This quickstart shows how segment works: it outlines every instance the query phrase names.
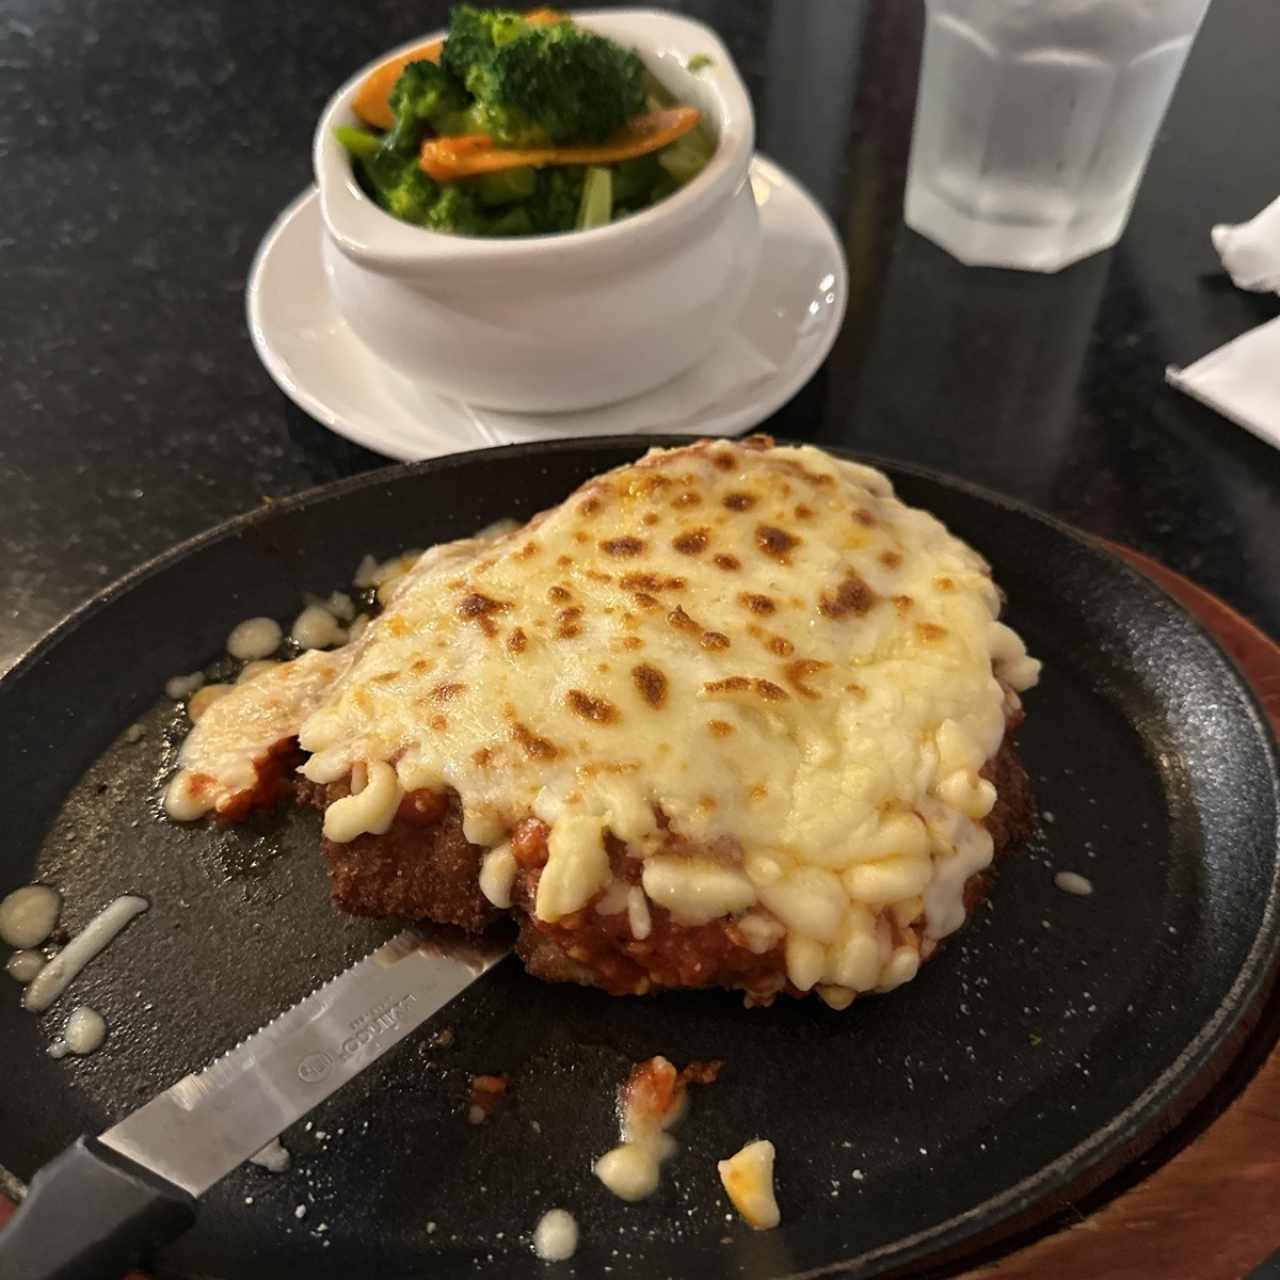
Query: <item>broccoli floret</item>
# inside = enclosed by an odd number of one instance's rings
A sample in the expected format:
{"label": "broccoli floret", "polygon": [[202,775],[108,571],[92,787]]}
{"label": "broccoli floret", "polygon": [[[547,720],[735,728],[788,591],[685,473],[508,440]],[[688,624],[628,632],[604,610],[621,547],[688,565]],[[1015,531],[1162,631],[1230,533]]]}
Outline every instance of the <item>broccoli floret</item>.
{"label": "broccoli floret", "polygon": [[645,68],[635,53],[566,21],[534,26],[510,11],[478,11],[466,5],[454,9],[442,61],[446,70],[463,83],[476,100],[487,131],[502,145],[517,146],[602,141],[645,106]]}
{"label": "broccoli floret", "polygon": [[429,128],[440,132],[442,124],[466,111],[470,104],[468,94],[454,78],[433,62],[422,60],[407,65],[391,91],[389,104],[395,116],[395,124],[386,136],[385,145],[400,155],[415,154]]}
{"label": "broccoli floret", "polygon": [[402,163],[393,180],[390,176],[391,165],[385,162],[381,167],[387,176],[375,186],[376,195],[385,209],[395,217],[408,222],[424,225],[440,194],[440,187],[414,163]]}
{"label": "broccoli floret", "polygon": [[575,229],[586,169],[580,166],[567,167],[552,167],[539,170],[537,176],[537,190],[521,207],[527,209],[533,231],[542,234],[569,231]]}
{"label": "broccoli floret", "polygon": [[435,231],[464,235],[482,235],[488,230],[488,221],[479,207],[473,193],[458,184],[437,187],[438,195],[419,224]]}
{"label": "broccoli floret", "polygon": [[462,184],[441,185],[432,180],[418,165],[415,158],[399,156],[384,147],[373,154],[358,157],[356,163],[363,185],[380,206],[397,219],[436,231],[467,235],[485,234],[489,223],[474,192]]}
{"label": "broccoli floret", "polygon": [[481,10],[468,5],[458,5],[451,11],[448,35],[442,58],[443,68],[465,85],[470,70],[484,63],[495,48],[500,47],[528,31],[530,26],[522,15],[513,11],[501,10]]}

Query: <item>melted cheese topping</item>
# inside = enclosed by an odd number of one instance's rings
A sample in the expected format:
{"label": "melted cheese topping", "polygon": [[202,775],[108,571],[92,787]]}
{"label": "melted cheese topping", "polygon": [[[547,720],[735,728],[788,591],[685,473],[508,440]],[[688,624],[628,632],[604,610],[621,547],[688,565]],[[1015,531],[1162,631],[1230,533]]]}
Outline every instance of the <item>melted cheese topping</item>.
{"label": "melted cheese topping", "polygon": [[[548,823],[550,856],[536,891],[536,916],[553,923],[612,890],[608,834],[643,861],[643,897],[625,908],[642,931],[652,902],[687,924],[738,916],[764,950],[784,939],[789,980],[840,1007],[855,992],[890,989],[915,975],[922,938],[942,937],[963,922],[963,883],[990,862],[993,841],[981,824],[997,797],[979,770],[999,750],[1008,714],[1039,671],[1014,633],[997,620],[1001,600],[984,561],[933,517],[899,502],[883,474],[812,449],[710,442],[662,452],[592,480],[562,504],[517,530],[434,548],[396,578],[359,645],[272,669],[211,706],[184,747],[183,766],[214,778],[195,804],[176,782],[175,817],[248,786],[233,743],[247,720],[262,748],[309,699],[292,695],[294,681],[321,692],[298,732],[310,780],[377,779],[326,815],[327,836],[342,841],[381,827],[404,791],[450,786],[459,794],[468,839],[497,849],[530,813]],[[490,862],[486,891],[498,902],[508,893],[506,858]],[[313,664],[348,664],[338,676]]]}
{"label": "melted cheese topping", "polygon": [[274,664],[261,668],[243,684],[216,687],[226,691],[201,711],[196,728],[188,735],[179,756],[180,770],[166,789],[164,806],[169,816],[181,821],[191,821],[209,812],[226,809],[241,793],[252,790],[257,776],[254,762],[268,755],[277,744],[295,736],[303,721],[328,693],[355,658],[355,645],[333,653],[310,651],[291,662]]}

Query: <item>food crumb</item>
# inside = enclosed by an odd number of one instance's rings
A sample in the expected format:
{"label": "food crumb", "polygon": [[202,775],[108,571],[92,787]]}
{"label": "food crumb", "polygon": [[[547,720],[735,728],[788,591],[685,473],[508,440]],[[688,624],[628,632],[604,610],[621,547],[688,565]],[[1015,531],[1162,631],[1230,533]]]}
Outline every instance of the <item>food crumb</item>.
{"label": "food crumb", "polygon": [[1090,896],[1093,892],[1093,884],[1089,879],[1077,873],[1069,871],[1060,871],[1054,875],[1054,882],[1057,887],[1064,892],[1078,896]]}
{"label": "food crumb", "polygon": [[124,733],[124,739],[126,743],[135,744],[143,739],[146,731],[143,725],[136,723],[129,726]]}
{"label": "food crumb", "polygon": [[291,1154],[281,1143],[277,1137],[250,1158],[250,1162],[273,1173],[282,1173],[288,1170],[291,1164]]}
{"label": "food crumb", "polygon": [[437,1223],[434,1221],[428,1221],[426,1225],[426,1230],[428,1234],[433,1234],[437,1229]]}
{"label": "food crumb", "polygon": [[254,1197],[250,1195],[244,1197],[244,1203],[247,1205],[252,1205],[254,1202]]}
{"label": "food crumb", "polygon": [[469,1105],[467,1115],[468,1123],[475,1125],[483,1124],[500,1105],[507,1092],[508,1082],[505,1076],[487,1074],[472,1076],[469,1098]]}
{"label": "food crumb", "polygon": [[717,1166],[722,1184],[734,1206],[753,1229],[764,1230],[776,1227],[781,1220],[773,1185],[775,1149],[769,1140],[756,1140],[748,1144],[728,1160],[720,1161]]}
{"label": "food crumb", "polygon": [[572,1215],[563,1209],[552,1209],[543,1215],[536,1226],[533,1239],[534,1253],[544,1261],[562,1261],[572,1257],[576,1250],[578,1242],[578,1226]]}
{"label": "food crumb", "polygon": [[295,1207],[294,1213],[295,1219],[302,1220],[307,1215],[307,1204],[301,1203]]}

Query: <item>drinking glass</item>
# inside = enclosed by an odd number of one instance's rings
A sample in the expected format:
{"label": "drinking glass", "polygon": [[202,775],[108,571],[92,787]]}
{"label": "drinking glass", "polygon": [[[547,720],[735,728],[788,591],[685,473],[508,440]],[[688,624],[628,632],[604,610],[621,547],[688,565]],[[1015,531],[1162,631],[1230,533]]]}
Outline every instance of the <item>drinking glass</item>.
{"label": "drinking glass", "polygon": [[966,263],[1052,272],[1115,243],[1123,230],[1156,135],[1209,0],[926,0],[927,19],[906,197],[906,223]]}

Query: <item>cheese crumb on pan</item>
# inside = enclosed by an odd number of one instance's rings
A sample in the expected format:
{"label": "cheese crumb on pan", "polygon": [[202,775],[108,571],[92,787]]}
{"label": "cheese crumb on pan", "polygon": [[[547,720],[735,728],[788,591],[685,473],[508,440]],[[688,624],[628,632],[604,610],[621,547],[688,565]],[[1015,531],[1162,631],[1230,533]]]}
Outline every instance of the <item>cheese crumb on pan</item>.
{"label": "cheese crumb on pan", "polygon": [[721,1182],[733,1205],[752,1228],[759,1230],[772,1229],[780,1223],[780,1213],[774,1192],[773,1175],[775,1156],[775,1147],[769,1140],[756,1140],[745,1146],[730,1159],[718,1162],[718,1170]]}
{"label": "cheese crumb on pan", "polygon": [[[210,705],[185,745],[166,808],[179,819],[229,807],[255,780],[254,761],[293,734],[309,757],[301,772],[317,785],[351,779],[351,795],[328,806],[324,834],[339,844],[389,827],[405,794],[426,789],[456,792],[466,839],[486,849],[480,889],[496,907],[511,901],[520,875],[506,846],[518,824],[534,817],[547,827],[547,853],[531,904],[536,923],[554,928],[596,902],[625,913],[633,939],[645,938],[658,910],[677,928],[728,922],[757,955],[780,950],[788,983],[841,1009],[862,992],[890,990],[912,978],[935,942],[964,922],[966,884],[991,862],[994,840],[984,824],[997,798],[986,771],[1040,666],[998,616],[1002,600],[984,560],[929,514],[901,503],[883,474],[810,448],[710,442],[662,452],[591,480],[562,503],[527,523],[383,562],[363,561],[356,582],[377,591],[383,610],[352,644],[274,667]],[[620,880],[617,847],[641,863],[638,877]],[[341,629],[330,612],[333,631],[302,643],[337,643]]]}
{"label": "cheese crumb on pan", "polygon": [[661,1164],[675,1153],[678,1144],[668,1131],[685,1111],[687,1093],[684,1083],[673,1064],[664,1057],[658,1056],[638,1065],[620,1091],[618,1110],[622,1142],[597,1160],[592,1171],[613,1194],[626,1201],[638,1201],[651,1195],[658,1188]]}
{"label": "cheese crumb on pan", "polygon": [[618,1111],[622,1142],[596,1161],[593,1170],[601,1182],[614,1194],[627,1201],[638,1201],[652,1194],[659,1185],[661,1165],[675,1153],[678,1145],[669,1130],[683,1115],[687,1107],[687,1083],[712,1084],[717,1077],[722,1065],[719,1061],[690,1063],[683,1071],[678,1071],[666,1057],[656,1056],[637,1065],[619,1092]]}
{"label": "cheese crumb on pan", "polygon": [[549,1211],[542,1216],[535,1229],[533,1241],[534,1251],[541,1260],[549,1262],[564,1261],[572,1257],[577,1248],[579,1232],[576,1220],[567,1210],[557,1208]]}

